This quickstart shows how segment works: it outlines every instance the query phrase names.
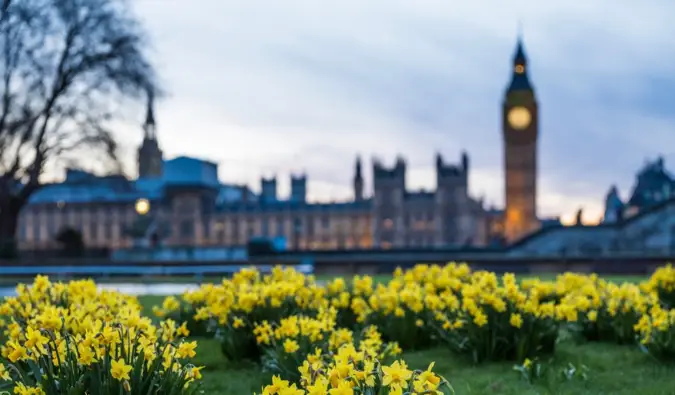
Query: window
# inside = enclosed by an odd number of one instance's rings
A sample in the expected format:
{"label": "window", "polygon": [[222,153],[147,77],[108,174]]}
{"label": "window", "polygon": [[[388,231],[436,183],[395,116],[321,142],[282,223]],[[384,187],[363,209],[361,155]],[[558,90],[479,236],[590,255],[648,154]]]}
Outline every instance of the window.
{"label": "window", "polygon": [[57,234],[57,227],[55,215],[52,213],[50,213],[46,215],[47,219],[47,236],[44,238],[48,238]]}
{"label": "window", "polygon": [[388,218],[383,221],[383,225],[384,229],[392,229],[393,227],[393,221],[390,219]]}
{"label": "window", "polygon": [[28,227],[26,223],[25,219],[19,223],[19,239],[22,241],[26,241],[28,238]]}
{"label": "window", "polygon": [[182,238],[192,238],[194,234],[194,225],[192,221],[190,220],[185,220],[187,221],[182,221],[180,227],[180,234]]}
{"label": "window", "polygon": [[269,223],[271,220],[267,218],[264,218],[261,220],[262,224],[262,232],[261,232],[263,237],[268,237],[269,235]]}
{"label": "window", "polygon": [[203,238],[207,240],[210,238],[211,232],[211,228],[209,222],[205,221],[202,223],[203,231]]}
{"label": "window", "polygon": [[402,203],[401,195],[400,190],[396,189],[392,192],[392,203],[395,205],[401,205]]}
{"label": "window", "polygon": [[97,241],[99,237],[98,233],[98,223],[91,223],[89,227],[89,236],[91,240],[91,241],[95,242]]}
{"label": "window", "polygon": [[104,236],[107,241],[111,241],[114,237],[113,236],[113,223],[111,222],[107,222],[104,226]]}
{"label": "window", "polygon": [[325,228],[329,228],[330,226],[330,218],[326,216],[322,218],[322,226]]}
{"label": "window", "polygon": [[294,222],[293,220],[294,226],[294,231],[296,232],[300,232],[302,229],[302,222],[300,218],[294,218]]}
{"label": "window", "polygon": [[283,218],[278,218],[276,224],[276,235],[278,236],[282,236],[285,234],[284,227],[284,223]]}
{"label": "window", "polygon": [[254,236],[255,232],[255,223],[251,220],[249,220],[247,226],[247,234],[249,239]]}

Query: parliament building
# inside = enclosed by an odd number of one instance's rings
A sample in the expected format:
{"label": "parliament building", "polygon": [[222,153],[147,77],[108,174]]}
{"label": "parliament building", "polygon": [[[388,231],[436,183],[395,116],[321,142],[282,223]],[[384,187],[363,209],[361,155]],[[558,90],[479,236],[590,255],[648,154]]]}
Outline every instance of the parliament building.
{"label": "parliament building", "polygon": [[158,139],[152,97],[149,101],[144,127],[144,139],[138,151],[138,179],[129,179],[123,176],[99,176],[80,170],[67,170],[64,182],[47,185],[35,193],[21,213],[19,227],[19,246],[23,249],[55,249],[57,235],[65,229],[74,229],[80,232],[86,247],[118,249],[138,246],[139,241],[151,246],[242,246],[255,237],[282,238],[289,249],[365,249],[374,248],[487,246],[516,240],[535,231],[541,226],[536,213],[537,173],[538,108],[534,89],[529,78],[527,60],[522,43],[519,39],[511,67],[511,78],[504,96],[502,134],[504,144],[505,188],[506,206],[502,211],[485,207],[483,202],[469,195],[470,157],[465,151],[451,162],[439,154],[429,160],[435,163],[436,185],[435,191],[411,191],[406,189],[407,163],[399,156],[391,166],[375,159],[372,163],[372,197],[364,194],[363,162],[357,157],[353,169],[353,200],[336,203],[307,202],[307,176],[303,174],[290,176],[291,192],[288,198],[281,199],[277,194],[277,178],[261,179],[259,190],[255,193],[246,185],[223,184],[219,181],[217,163],[182,156],[165,161]]}

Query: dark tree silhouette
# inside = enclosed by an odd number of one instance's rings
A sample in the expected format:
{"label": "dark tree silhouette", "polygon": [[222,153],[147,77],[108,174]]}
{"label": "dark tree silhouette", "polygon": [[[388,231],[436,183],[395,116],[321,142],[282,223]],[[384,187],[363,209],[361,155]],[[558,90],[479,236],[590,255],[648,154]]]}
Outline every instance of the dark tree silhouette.
{"label": "dark tree silhouette", "polygon": [[69,227],[61,230],[57,235],[55,241],[61,245],[62,250],[65,257],[79,257],[83,255],[85,247],[82,235],[78,230]]}
{"label": "dark tree silhouette", "polygon": [[40,177],[46,167],[62,161],[72,162],[83,156],[97,160],[114,172],[122,172],[116,155],[117,145],[110,129],[112,122],[123,117],[119,103],[140,99],[146,91],[157,91],[153,70],[145,55],[145,39],[138,24],[131,14],[128,2],[124,0],[0,0],[0,251],[14,245],[19,212],[34,192],[41,187]]}

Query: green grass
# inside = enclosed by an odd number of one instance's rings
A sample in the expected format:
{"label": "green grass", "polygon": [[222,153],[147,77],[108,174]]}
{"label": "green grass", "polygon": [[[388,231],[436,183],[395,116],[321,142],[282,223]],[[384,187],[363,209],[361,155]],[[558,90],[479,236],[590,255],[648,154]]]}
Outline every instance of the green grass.
{"label": "green grass", "polygon": [[[526,383],[514,370],[512,363],[494,363],[474,366],[466,360],[451,353],[448,349],[440,347],[424,351],[404,353],[403,357],[410,367],[417,369],[426,369],[430,362],[435,361],[434,370],[452,383],[457,395],[539,395],[543,394],[578,395],[599,395],[606,394],[629,395],[658,395],[675,394],[675,375],[671,366],[658,362],[634,346],[623,346],[611,344],[577,343],[570,339],[560,343],[553,358],[541,360],[548,368],[548,374],[533,384]],[[271,376],[261,373],[259,366],[227,361],[220,351],[218,342],[208,338],[198,338],[198,348],[195,363],[204,367],[202,385],[205,395],[247,395],[261,392],[262,386],[271,382]],[[578,380],[566,381],[560,377],[560,370],[571,363],[580,368],[583,364],[589,369],[587,381]],[[161,302],[163,297],[153,296],[140,297],[146,313],[150,314],[150,307]]]}
{"label": "green grass", "polygon": [[[549,368],[550,376],[537,381],[532,385],[522,380],[509,363],[488,364],[473,366],[463,359],[453,356],[448,349],[438,348],[419,352],[405,353],[403,357],[411,368],[425,369],[431,361],[435,361],[434,371],[448,379],[452,383],[457,395],[525,395],[546,394],[595,395],[603,394],[648,395],[673,394],[675,390],[675,378],[672,367],[659,364],[633,347],[604,344],[574,344],[568,343],[560,346]],[[247,395],[261,392],[261,386],[271,382],[270,376],[260,373],[260,367],[253,365],[229,364],[220,353],[218,343],[210,339],[200,339],[196,363],[205,366],[202,386],[207,395]],[[586,365],[589,369],[587,381],[576,380],[568,381],[557,378],[557,372],[568,363],[572,363],[576,366]]]}

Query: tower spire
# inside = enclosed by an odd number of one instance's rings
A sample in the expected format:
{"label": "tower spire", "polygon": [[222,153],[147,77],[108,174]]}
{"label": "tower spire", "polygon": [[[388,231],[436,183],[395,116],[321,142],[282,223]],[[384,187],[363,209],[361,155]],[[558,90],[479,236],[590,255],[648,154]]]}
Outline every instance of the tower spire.
{"label": "tower spire", "polygon": [[148,97],[146,118],[143,126],[144,136],[143,141],[138,151],[138,173],[140,178],[151,177],[161,177],[163,168],[163,154],[158,142],[156,132],[156,124],[154,110],[154,93],[152,89],[148,89],[147,93]]}
{"label": "tower spire", "polygon": [[364,182],[362,172],[362,166],[361,159],[360,155],[356,158],[354,178],[353,180],[354,196],[356,201],[363,201],[363,194]]}
{"label": "tower spire", "polygon": [[146,119],[144,124],[145,138],[151,140],[156,140],[156,124],[154,112],[154,92],[152,89],[148,89],[148,97],[147,108]]}
{"label": "tower spire", "polygon": [[533,91],[534,89],[529,80],[528,73],[528,64],[521,33],[519,33],[517,40],[516,48],[513,56],[512,77],[506,92],[521,91]]}

